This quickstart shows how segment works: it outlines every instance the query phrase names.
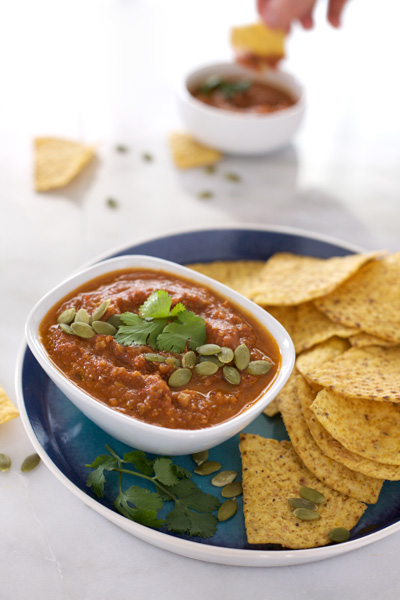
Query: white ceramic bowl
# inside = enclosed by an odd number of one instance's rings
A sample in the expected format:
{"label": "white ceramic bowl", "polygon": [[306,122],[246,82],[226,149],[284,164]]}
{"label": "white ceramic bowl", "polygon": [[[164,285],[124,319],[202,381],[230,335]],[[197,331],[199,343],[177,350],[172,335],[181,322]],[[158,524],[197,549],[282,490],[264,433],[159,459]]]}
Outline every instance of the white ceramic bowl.
{"label": "white ceramic bowl", "polygon": [[[304,91],[302,85],[291,75],[283,71],[271,69],[261,74],[255,74],[236,63],[217,63],[194,69],[185,76],[178,89],[178,103],[182,119],[189,132],[199,141],[214,148],[226,153],[242,155],[251,155],[267,153],[279,149],[288,143],[299,128],[305,109]],[[247,79],[257,80],[274,85],[289,92],[297,100],[293,106],[270,114],[252,114],[235,112],[209,106],[193,97],[189,91],[212,75],[224,77],[234,77],[241,76]]]}
{"label": "white ceramic bowl", "polygon": [[[86,268],[70,277],[44,296],[35,306],[28,317],[26,325],[26,336],[29,347],[41,366],[54,383],[85,415],[113,437],[135,448],[158,454],[178,455],[189,454],[216,446],[239,432],[260,414],[278,393],[287,380],[293,368],[295,355],[293,344],[286,330],[268,313],[249,300],[227,287],[205,276],[172,262],[147,256],[128,255],[107,260]],[[148,424],[118,412],[99,402],[68,379],[54,364],[43,347],[38,334],[40,324],[45,315],[55,304],[69,293],[89,280],[109,272],[130,268],[161,270],[184,277],[213,290],[246,311],[251,312],[256,319],[269,330],[277,342],[282,356],[281,368],[271,387],[249,408],[239,415],[224,423],[197,430],[170,429]]]}

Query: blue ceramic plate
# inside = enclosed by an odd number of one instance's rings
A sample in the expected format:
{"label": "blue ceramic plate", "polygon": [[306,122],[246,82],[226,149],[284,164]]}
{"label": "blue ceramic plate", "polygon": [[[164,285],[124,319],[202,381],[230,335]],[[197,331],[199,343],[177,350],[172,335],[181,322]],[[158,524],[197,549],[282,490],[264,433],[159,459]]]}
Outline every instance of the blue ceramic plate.
{"label": "blue ceramic plate", "polygon": [[[88,470],[83,466],[93,461],[96,456],[105,452],[104,447],[108,444],[121,454],[129,449],[107,435],[89,420],[58,390],[39,365],[28,348],[24,347],[19,362],[17,374],[18,399],[23,422],[33,444],[49,468],[67,487],[87,504],[128,532],[159,547],[193,558],[226,564],[249,566],[274,566],[309,562],[344,553],[375,541],[400,529],[400,482],[385,482],[377,505],[370,505],[352,532],[351,538],[347,543],[306,550],[289,550],[270,545],[253,547],[247,543],[240,499],[238,512],[232,519],[219,525],[214,537],[204,540],[151,529],[128,520],[113,509],[112,501],[116,494],[116,481],[106,487],[104,499],[98,499],[86,485]],[[261,229],[245,228],[220,228],[179,233],[136,243],[110,252],[101,259],[127,254],[147,254],[184,264],[217,260],[265,260],[278,250],[324,258],[345,255],[360,249],[333,240],[298,231],[280,228]],[[210,451],[210,459],[220,461],[225,469],[242,472],[238,447],[238,435],[225,443]],[[245,431],[279,439],[288,439],[280,416],[270,419],[261,414]],[[220,490],[210,485],[210,477],[194,476],[194,480],[204,491],[220,496]],[[192,472],[195,466],[189,456],[174,459]]]}

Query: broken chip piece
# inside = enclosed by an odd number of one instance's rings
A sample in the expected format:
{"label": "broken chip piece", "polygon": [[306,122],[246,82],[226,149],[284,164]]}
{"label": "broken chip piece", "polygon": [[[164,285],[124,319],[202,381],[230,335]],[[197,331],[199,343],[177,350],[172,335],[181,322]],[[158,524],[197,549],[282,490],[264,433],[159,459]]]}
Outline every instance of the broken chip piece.
{"label": "broken chip piece", "polygon": [[5,423],[19,416],[19,412],[14,406],[8,397],[4,389],[0,387],[0,424]]}
{"label": "broken chip piece", "polygon": [[181,169],[187,169],[197,167],[202,167],[214,164],[221,160],[222,156],[220,152],[202,144],[193,139],[189,134],[179,132],[175,132],[170,135],[170,145],[172,156],[176,166]]}

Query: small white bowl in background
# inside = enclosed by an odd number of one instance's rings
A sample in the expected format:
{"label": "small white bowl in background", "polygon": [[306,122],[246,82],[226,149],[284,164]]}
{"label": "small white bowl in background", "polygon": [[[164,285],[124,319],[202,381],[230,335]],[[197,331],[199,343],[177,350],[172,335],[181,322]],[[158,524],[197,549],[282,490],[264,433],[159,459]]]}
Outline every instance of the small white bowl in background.
{"label": "small white bowl in background", "polygon": [[[102,429],[115,438],[132,447],[157,454],[178,455],[189,454],[211,448],[223,442],[239,432],[258,416],[278,393],[286,382],[294,365],[295,353],[292,341],[285,329],[267,312],[246,298],[229,288],[201,274],[175,263],[153,257],[137,255],[127,255],[97,263],[71,276],[43,297],[32,310],[26,322],[26,335],[28,344],[35,357],[48,376],[73,404]],[[60,300],[80,286],[97,277],[120,269],[142,269],[159,270],[191,280],[197,284],[203,285],[227,299],[244,311],[252,314],[262,325],[268,329],[278,344],[281,354],[281,367],[273,383],[258,400],[245,411],[233,418],[220,424],[196,430],[170,429],[146,423],[116,411],[97,400],[76,385],[61,372],[49,357],[39,338],[39,326],[47,312]]]}
{"label": "small white bowl in background", "polygon": [[[200,142],[228,154],[249,155],[264,154],[278,149],[286,145],[291,140],[298,129],[304,115],[305,107],[304,91],[302,85],[290,74],[280,70],[270,69],[260,74],[256,74],[236,63],[217,63],[193,69],[185,76],[178,89],[178,105],[181,117],[188,131]],[[245,113],[227,110],[207,105],[194,97],[189,90],[195,88],[213,75],[224,78],[241,77],[247,80],[254,80],[266,83],[288,92],[296,101],[294,105],[284,109],[266,114]]]}

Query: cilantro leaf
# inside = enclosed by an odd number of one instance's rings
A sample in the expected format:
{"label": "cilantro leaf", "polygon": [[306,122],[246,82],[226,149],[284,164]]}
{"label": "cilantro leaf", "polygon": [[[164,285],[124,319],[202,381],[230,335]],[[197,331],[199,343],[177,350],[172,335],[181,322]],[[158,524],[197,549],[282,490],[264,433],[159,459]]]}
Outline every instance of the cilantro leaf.
{"label": "cilantro leaf", "polygon": [[169,295],[165,290],[156,290],[148,297],[144,303],[139,309],[139,315],[144,318],[165,318],[169,316],[172,299]]}
{"label": "cilantro leaf", "polygon": [[152,476],[154,472],[153,461],[147,458],[145,452],[138,450],[134,450],[124,454],[123,458],[125,462],[133,464],[139,472],[148,476]]}
{"label": "cilantro leaf", "polygon": [[218,509],[221,503],[218,498],[210,494],[208,494],[199,489],[195,483],[187,478],[178,482],[171,490],[185,505],[187,507],[195,510],[199,512],[211,512]]}
{"label": "cilantro leaf", "polygon": [[162,332],[157,336],[157,346],[159,350],[164,350],[174,352],[183,352],[189,339],[189,348],[194,349],[206,342],[206,325],[204,319],[190,311],[186,310],[178,314],[177,321],[172,322],[165,326]]}
{"label": "cilantro leaf", "polygon": [[141,509],[145,509],[154,511],[158,512],[162,508],[163,504],[162,500],[158,494],[143,488],[134,485],[122,493],[126,502],[133,504],[136,508]]}
{"label": "cilantro leaf", "polygon": [[167,458],[157,458],[154,462],[154,476],[158,482],[167,486],[172,486],[176,485],[179,481],[177,475],[176,477],[174,466],[171,459]]}
{"label": "cilantro leaf", "polygon": [[174,317],[178,315],[180,313],[186,310],[184,306],[181,302],[179,302],[173,307],[169,314],[170,317]]}
{"label": "cilantro leaf", "polygon": [[162,332],[166,324],[166,319],[149,320],[145,320],[133,313],[126,312],[119,316],[125,325],[119,327],[115,337],[116,341],[123,345],[129,345],[133,344],[140,345],[149,345],[154,348],[156,348],[156,342],[158,335]]}
{"label": "cilantro leaf", "polygon": [[96,458],[92,464],[85,465],[86,467],[95,469],[89,474],[86,485],[93,488],[94,493],[99,497],[103,496],[105,481],[104,471],[113,470],[117,465],[117,461],[115,457],[108,455],[101,455]]}
{"label": "cilantro leaf", "polygon": [[171,531],[179,533],[186,533],[192,536],[198,536],[204,538],[210,537],[215,534],[218,522],[217,518],[212,513],[200,513],[189,509],[184,506],[178,504],[169,512],[165,521],[166,527]]}
{"label": "cilantro leaf", "polygon": [[151,527],[158,529],[164,524],[163,520],[157,518],[157,511],[145,509],[134,508],[128,505],[123,495],[124,494],[119,494],[114,503],[114,507],[122,514],[129,519],[146,526]]}

